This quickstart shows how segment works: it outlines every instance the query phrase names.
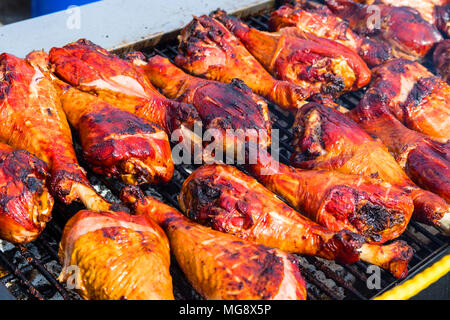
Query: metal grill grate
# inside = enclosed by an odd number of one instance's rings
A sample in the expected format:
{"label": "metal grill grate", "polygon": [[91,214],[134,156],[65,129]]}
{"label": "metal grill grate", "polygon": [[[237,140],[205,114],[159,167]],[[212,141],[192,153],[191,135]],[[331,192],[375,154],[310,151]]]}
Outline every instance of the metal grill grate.
{"label": "metal grill grate", "polygon": [[[31,244],[23,245],[14,245],[0,240],[0,280],[16,299],[81,299],[77,294],[56,280],[61,268],[58,262],[57,251],[63,228],[68,219],[82,207],[76,204],[67,207],[57,203],[53,213],[53,219],[39,238]],[[339,265],[333,262],[313,257],[299,257],[301,271],[308,284],[308,298],[312,300],[319,299],[370,299],[395,286],[399,283],[391,274],[383,270],[381,272],[381,289],[370,290],[367,286],[367,264],[360,262],[350,265]],[[407,230],[400,238],[408,242],[416,251],[409,265],[410,277],[420,271],[449,249],[448,239],[440,235],[437,230],[411,221]],[[177,166],[172,182],[163,186],[146,186],[142,188],[147,194],[152,195],[177,208],[177,197],[183,181],[196,167],[188,165]],[[279,129],[280,137],[280,161],[286,163],[292,151],[290,144],[292,137],[291,127],[294,119],[292,115],[272,104],[270,108],[274,128]],[[173,257],[171,271],[173,277],[175,298],[180,299],[200,299],[199,295],[190,286]],[[96,176],[88,171],[88,177],[99,193],[110,200],[116,200],[122,185],[116,181]],[[172,59],[177,53],[177,42],[167,41],[154,48],[148,48],[142,51],[148,55],[158,54]],[[244,19],[248,24],[261,30],[267,30],[268,14],[261,14]],[[338,102],[351,109],[357,104],[363,93],[362,91],[342,96]],[[88,169],[88,165],[79,157],[81,165]],[[79,144],[75,140],[79,155]]]}

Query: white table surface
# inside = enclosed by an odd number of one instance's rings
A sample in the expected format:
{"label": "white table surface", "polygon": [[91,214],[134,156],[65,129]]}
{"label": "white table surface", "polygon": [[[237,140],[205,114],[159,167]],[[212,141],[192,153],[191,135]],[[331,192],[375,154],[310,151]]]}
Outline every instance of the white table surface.
{"label": "white table surface", "polygon": [[0,27],[0,52],[7,52],[22,57],[33,50],[43,49],[47,51],[52,47],[63,45],[81,38],[86,38],[109,50],[113,50],[171,31],[179,29],[185,25],[192,19],[192,15],[198,15],[207,14],[219,7],[231,13],[239,10],[266,2],[262,0],[105,0],[78,7],[80,27],[76,29],[76,12],[62,11],[48,15],[18,22]]}

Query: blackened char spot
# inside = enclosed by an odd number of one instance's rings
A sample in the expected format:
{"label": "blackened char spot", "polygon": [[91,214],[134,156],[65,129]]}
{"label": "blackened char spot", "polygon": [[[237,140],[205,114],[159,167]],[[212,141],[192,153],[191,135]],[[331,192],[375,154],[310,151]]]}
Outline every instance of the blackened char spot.
{"label": "blackened char spot", "polygon": [[42,182],[32,176],[29,176],[26,181],[26,184],[30,192],[35,193],[33,192],[41,191],[43,186],[42,187]]}
{"label": "blackened char spot", "polygon": [[420,105],[425,97],[431,94],[436,86],[439,82],[439,77],[430,77],[428,78],[423,78],[419,79],[410,92],[404,104],[406,106],[412,106],[416,107]]}
{"label": "blackened char spot", "polygon": [[340,263],[353,263],[359,260],[359,250],[365,241],[364,237],[362,235],[354,233],[344,229],[340,231],[330,240],[324,244],[324,251],[330,253],[330,257]]}
{"label": "blackened char spot", "polygon": [[221,190],[217,187],[209,180],[198,179],[194,179],[190,181],[189,186],[190,193],[194,198],[198,200],[200,206],[204,206],[213,202],[218,198],[219,198],[221,194]]}

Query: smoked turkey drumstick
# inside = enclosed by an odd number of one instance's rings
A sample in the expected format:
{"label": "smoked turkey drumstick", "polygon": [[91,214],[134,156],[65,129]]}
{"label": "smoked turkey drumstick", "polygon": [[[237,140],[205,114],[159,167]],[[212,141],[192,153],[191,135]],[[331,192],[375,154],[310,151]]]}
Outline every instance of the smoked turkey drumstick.
{"label": "smoked turkey drumstick", "polygon": [[142,216],[133,216],[121,211],[117,212],[97,212],[82,210],[72,217],[65,226],[58,254],[63,268],[58,280],[62,282],[68,281],[73,285],[77,285],[77,290],[83,298],[95,300],[173,300],[172,278],[169,272],[170,260],[170,252],[168,240],[162,229],[156,223]]}
{"label": "smoked turkey drumstick", "polygon": [[380,179],[396,186],[400,187],[412,197],[414,204],[413,218],[431,225],[435,225],[450,233],[450,226],[447,221],[450,214],[450,208],[446,201],[438,196],[415,185],[383,144],[378,140],[373,138],[348,117],[318,103],[310,103],[303,106],[297,113],[294,124],[294,138],[293,145],[295,150],[291,157],[291,164],[296,167],[306,169],[338,171],[343,173],[359,175]]}
{"label": "smoked turkey drumstick", "polygon": [[164,229],[170,242],[171,250],[187,278],[197,292],[207,299],[234,300],[302,300],[306,299],[306,285],[299,271],[297,259],[292,255],[273,248],[267,247],[242,240],[230,235],[219,232],[193,222],[188,219],[175,209],[151,197],[145,197],[137,187],[126,187],[122,191],[121,197],[124,202],[131,204],[136,213],[153,220]]}
{"label": "smoked turkey drumstick", "polygon": [[266,149],[271,143],[271,126],[267,104],[265,100],[255,94],[239,79],[233,79],[231,83],[224,83],[190,76],[175,66],[166,58],[159,56],[152,56],[146,63],[143,56],[135,53],[130,59],[144,71],[153,84],[163,92],[167,97],[194,105],[198,112],[203,124],[203,130],[214,129],[219,130],[224,146],[223,151],[229,155],[237,153],[238,159],[245,159],[244,150],[237,150],[237,144],[245,141],[236,141],[240,138],[236,130],[242,130],[245,135],[242,139],[252,139],[252,141],[258,141],[260,149]]}
{"label": "smoked turkey drumstick", "polygon": [[295,28],[290,28],[292,33],[288,33],[286,28],[283,33],[274,33],[264,32],[251,28],[235,17],[228,16],[225,11],[218,10],[211,15],[230,30],[244,45],[251,54],[276,78],[289,81],[306,89],[312,89],[314,93],[321,93],[336,96],[348,91],[357,90],[369,83],[371,73],[364,61],[352,50],[337,42],[306,33]]}
{"label": "smoked turkey drumstick", "polygon": [[408,128],[422,133],[431,137],[445,142],[450,141],[450,85],[445,82],[441,78],[434,75],[419,63],[404,59],[393,59],[379,66],[373,70],[372,82],[369,88],[376,88],[383,93],[388,102],[389,111],[402,123]]}
{"label": "smoked turkey drumstick", "polygon": [[175,64],[192,74],[214,80],[229,83],[235,78],[239,78],[256,93],[284,108],[291,110],[295,110],[305,102],[303,101],[312,94],[312,90],[303,88],[286,81],[275,80],[264,68],[248,51],[242,43],[226,28],[216,20],[208,16],[204,15],[200,17],[196,17],[181,31],[178,54],[175,59]]}
{"label": "smoked turkey drumstick", "polygon": [[296,1],[291,5],[287,3],[271,13],[268,23],[270,29],[282,33],[289,30],[293,26],[301,31],[311,33],[317,36],[338,42],[359,54],[369,67],[373,67],[391,58],[392,56],[390,47],[385,42],[374,41],[360,35],[352,31],[349,27],[347,22],[334,15],[329,8],[324,5],[311,1],[302,0]]}
{"label": "smoked turkey drumstick", "polygon": [[351,29],[363,36],[367,36],[371,39],[376,40],[385,41],[391,46],[394,57],[416,60],[422,59],[436,44],[444,39],[437,28],[429,23],[420,16],[419,12],[411,8],[405,7],[397,7],[389,5],[379,4],[374,8],[349,0],[325,0],[325,2],[332,12],[344,20],[348,21]]}
{"label": "smoked turkey drumstick", "polygon": [[381,4],[389,5],[399,7],[405,6],[406,7],[410,7],[418,11],[423,18],[431,24],[435,25],[444,35],[450,36],[449,30],[450,24],[449,20],[450,18],[450,4],[448,0],[356,0],[356,2],[367,4],[371,5],[372,4],[376,5]]}
{"label": "smoked turkey drumstick", "polygon": [[246,165],[252,175],[256,177],[260,183],[273,192],[283,198],[294,208],[312,220],[332,231],[340,231],[344,229],[363,235],[367,243],[376,243],[381,244],[396,238],[402,234],[407,226],[413,211],[413,204],[409,195],[400,189],[385,182],[350,174],[345,174],[333,171],[317,170],[305,170],[293,168],[276,161],[267,154],[260,153],[256,163]]}
{"label": "smoked turkey drumstick", "polygon": [[199,117],[194,107],[188,104],[170,100],[159,93],[151,84],[142,72],[131,63],[116,56],[87,40],[81,39],[76,42],[68,44],[61,48],[52,48],[49,53],[50,61],[54,68],[55,74],[63,80],[78,89],[95,94],[101,99],[114,106],[143,118],[160,126],[168,135],[181,126],[190,127]]}
{"label": "smoked turkey drumstick", "polygon": [[0,128],[0,140],[16,148],[24,149],[33,154],[48,164],[51,177],[49,183],[49,187],[51,194],[63,202],[68,204],[77,199],[81,200],[87,208],[97,210],[109,210],[112,205],[108,203],[96,193],[85,176],[85,172],[78,164],[73,147],[71,132],[56,91],[51,81],[41,72],[39,67],[7,53],[3,53],[0,57],[0,118],[3,124]]}
{"label": "smoked turkey drumstick", "polygon": [[29,242],[37,238],[43,230],[46,224],[51,218],[51,213],[53,205],[53,199],[47,190],[46,183],[49,176],[47,164],[43,161],[23,150],[16,150],[7,145],[0,143],[0,238],[15,243],[24,243]]}
{"label": "smoked turkey drumstick", "polygon": [[174,168],[168,135],[160,127],[153,123],[128,112],[119,109],[103,101],[97,97],[81,91],[60,82],[60,94],[62,105],[70,123],[78,132],[84,157],[92,166],[94,172],[111,176],[118,176],[124,183],[131,184],[154,183],[167,182],[171,180]]}
{"label": "smoked turkey drumstick", "polygon": [[347,230],[333,231],[319,225],[305,217],[288,206],[254,179],[246,175],[234,167],[225,165],[205,165],[192,173],[184,182],[178,200],[181,208],[186,216],[200,223],[211,227],[216,230],[232,234],[240,238],[294,253],[318,256],[323,258],[335,260],[342,263],[352,263],[360,259],[389,270],[397,277],[404,277],[407,273],[407,265],[412,256],[412,249],[402,241],[397,241],[391,244],[383,246],[364,243],[364,237]]}
{"label": "smoked turkey drumstick", "polygon": [[[347,114],[371,135],[379,138],[394,156],[409,177],[418,185],[437,194],[450,203],[450,144],[438,142],[418,132],[408,129],[391,114],[388,109],[389,102],[385,95],[376,88],[370,88],[363,97],[358,106]],[[439,221],[445,226],[450,225],[448,211],[443,218],[447,221]]]}
{"label": "smoked turkey drumstick", "polygon": [[52,75],[47,53],[40,51],[35,51],[28,55],[28,59],[32,59],[52,81],[58,92],[62,107],[70,124],[78,131],[84,158],[91,165],[94,172],[111,176],[119,176],[124,183],[133,184],[167,182],[172,178],[174,167],[171,155],[171,150],[167,135],[163,130],[156,125],[137,116],[113,106],[95,96],[81,91],[70,86]]}

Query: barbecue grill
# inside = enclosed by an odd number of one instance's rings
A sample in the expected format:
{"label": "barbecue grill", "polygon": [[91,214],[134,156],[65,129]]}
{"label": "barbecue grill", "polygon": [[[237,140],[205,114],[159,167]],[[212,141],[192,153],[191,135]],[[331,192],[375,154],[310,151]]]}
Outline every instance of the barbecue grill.
{"label": "barbecue grill", "polygon": [[[446,255],[450,253],[448,238],[440,234],[438,230],[412,221],[400,239],[404,240],[415,249],[414,256],[409,265],[409,276],[402,280],[395,279],[389,272],[379,269],[380,281],[372,281],[373,270],[366,263],[360,262],[349,265],[340,265],[333,262],[314,257],[299,257],[301,271],[308,284],[308,299],[359,300],[372,299],[385,293],[414,277],[422,274],[424,270]],[[16,245],[0,240],[0,298],[8,299],[80,299],[76,292],[70,289],[66,284],[58,282],[57,277],[61,269],[57,256],[58,246],[64,226],[68,219],[82,207],[77,204],[66,206],[56,203],[53,212],[53,218],[41,236],[34,242],[24,245]],[[158,54],[173,59],[177,51],[176,30],[158,37],[123,46],[113,52],[120,55],[138,49],[148,56]],[[196,168],[192,165],[178,165],[171,183],[156,186],[146,185],[141,188],[145,193],[156,197],[168,204],[178,208],[177,197],[184,179]],[[293,116],[275,105],[269,104],[274,129],[279,129],[280,147],[279,153],[281,162],[287,163],[292,150],[291,144]],[[240,16],[251,26],[261,30],[267,30],[266,22],[270,13],[277,5],[274,1],[267,1],[262,5],[233,13]],[[88,172],[88,177],[98,192],[109,200],[118,200],[118,194],[123,185],[115,180],[96,175],[89,170],[89,166],[79,157],[80,163]],[[177,265],[176,260],[172,258],[171,272],[173,277],[174,291],[176,299],[200,299],[199,295],[194,291]],[[343,95],[338,102],[348,108],[353,108],[361,98],[363,91]],[[81,155],[79,143],[75,141],[77,152]]]}

